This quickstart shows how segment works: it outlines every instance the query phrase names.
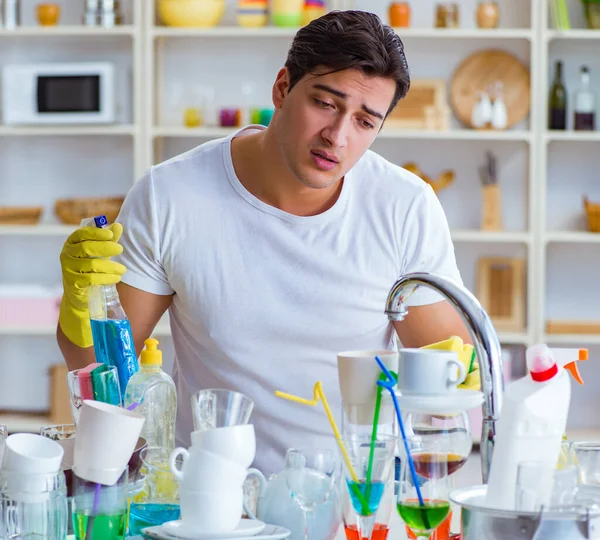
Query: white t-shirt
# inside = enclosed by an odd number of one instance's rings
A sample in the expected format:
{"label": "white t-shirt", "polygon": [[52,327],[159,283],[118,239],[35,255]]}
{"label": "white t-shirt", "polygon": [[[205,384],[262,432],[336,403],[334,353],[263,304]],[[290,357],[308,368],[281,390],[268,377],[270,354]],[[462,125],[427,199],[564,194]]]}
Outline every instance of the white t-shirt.
{"label": "white t-shirt", "polygon": [[[197,389],[226,388],[245,393],[256,402],[250,421],[256,426],[257,446],[255,465],[267,474],[281,470],[286,448],[318,445],[335,446],[331,430],[322,406],[310,407],[289,402],[273,395],[276,389],[311,399],[315,382],[320,380],[338,423],[341,415],[336,353],[343,351],[388,348],[393,346],[393,327],[384,313],[387,296],[394,282],[404,273],[420,271],[435,272],[461,282],[445,214],[432,189],[420,179],[369,150],[346,176],[338,201],[327,211],[311,217],[294,216],[259,200],[244,188],[235,174],[230,151],[231,139],[261,128],[251,126],[227,138],[212,141],[154,167],[129,191],[118,219],[124,226],[122,263],[128,268],[122,282],[157,295],[175,295],[169,313],[175,353],[174,376],[178,393],[177,441],[187,446],[193,429],[190,399]],[[432,290],[420,289],[410,298],[413,305],[430,303],[440,299]]]}

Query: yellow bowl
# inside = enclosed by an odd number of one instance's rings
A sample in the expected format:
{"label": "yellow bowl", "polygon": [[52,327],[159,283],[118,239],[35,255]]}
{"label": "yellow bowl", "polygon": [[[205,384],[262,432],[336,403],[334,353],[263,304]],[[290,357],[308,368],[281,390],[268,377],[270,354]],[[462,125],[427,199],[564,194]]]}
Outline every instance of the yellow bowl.
{"label": "yellow bowl", "polygon": [[225,0],[158,0],[157,8],[159,19],[164,25],[178,27],[212,27],[217,25],[223,17],[225,10]]}

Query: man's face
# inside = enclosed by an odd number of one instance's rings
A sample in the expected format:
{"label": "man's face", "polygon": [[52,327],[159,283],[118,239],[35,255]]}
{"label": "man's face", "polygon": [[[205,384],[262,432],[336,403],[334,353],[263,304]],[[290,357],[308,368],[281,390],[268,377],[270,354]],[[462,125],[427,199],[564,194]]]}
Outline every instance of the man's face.
{"label": "man's face", "polygon": [[380,129],[395,94],[396,86],[392,79],[380,77],[369,77],[357,70],[348,70],[327,74],[325,68],[315,74],[306,75],[289,92],[289,74],[285,68],[279,74],[273,90],[274,103],[277,109],[276,129],[279,146],[284,163],[296,179],[306,186],[317,189],[327,188],[341,179],[352,168],[371,145]]}

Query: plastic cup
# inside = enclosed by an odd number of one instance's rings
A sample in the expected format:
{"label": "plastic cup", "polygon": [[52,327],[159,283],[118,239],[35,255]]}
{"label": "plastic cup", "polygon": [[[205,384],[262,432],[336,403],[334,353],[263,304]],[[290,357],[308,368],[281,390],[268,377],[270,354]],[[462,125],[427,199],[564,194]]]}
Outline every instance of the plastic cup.
{"label": "plastic cup", "polygon": [[75,426],[78,425],[84,400],[93,400],[108,403],[114,405],[121,405],[121,391],[119,383],[118,372],[116,366],[109,366],[101,364],[93,364],[84,368],[72,371],[67,374],[67,380],[71,409]]}
{"label": "plastic cup", "polygon": [[115,484],[127,466],[134,451],[144,423],[144,417],[137,413],[112,405],[96,401],[85,400],[83,404],[75,438],[73,472],[80,478],[88,481],[110,486]]}
{"label": "plastic cup", "polygon": [[6,441],[3,459],[2,469],[8,471],[24,473],[55,473],[59,471],[64,453],[63,448],[56,442],[37,434],[18,433],[9,436]]}
{"label": "plastic cup", "polygon": [[230,426],[248,424],[255,403],[248,397],[241,393],[223,389],[207,389],[196,392],[191,398],[192,406],[194,431],[199,431]]}

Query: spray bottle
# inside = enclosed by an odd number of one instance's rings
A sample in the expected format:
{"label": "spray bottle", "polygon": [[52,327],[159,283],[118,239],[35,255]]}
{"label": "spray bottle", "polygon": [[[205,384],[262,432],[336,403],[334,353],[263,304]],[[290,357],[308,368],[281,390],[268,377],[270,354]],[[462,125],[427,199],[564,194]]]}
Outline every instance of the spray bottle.
{"label": "spray bottle", "polygon": [[[124,393],[130,378],[139,370],[130,323],[121,304],[117,290],[116,285],[91,285],[88,290],[88,302],[95,356],[97,362],[116,366],[119,378],[120,392]],[[95,226],[99,228],[105,228],[109,225],[106,216],[102,215],[91,218],[87,218],[81,221],[81,226]]]}
{"label": "spray bottle", "polygon": [[485,506],[496,509],[515,510],[516,503],[515,498],[518,468],[520,463],[530,461],[547,463],[552,469],[556,467],[561,453],[561,445],[566,428],[571,396],[570,374],[580,384],[584,384],[575,362],[588,359],[588,349],[550,348],[543,343],[527,348],[526,357],[528,372],[526,376],[507,385],[504,394],[504,400],[497,427],[496,439],[489,477]]}

